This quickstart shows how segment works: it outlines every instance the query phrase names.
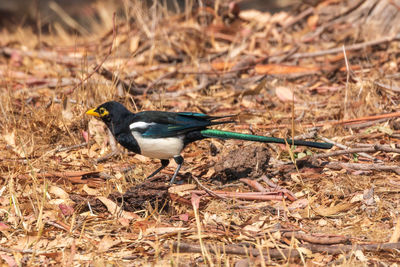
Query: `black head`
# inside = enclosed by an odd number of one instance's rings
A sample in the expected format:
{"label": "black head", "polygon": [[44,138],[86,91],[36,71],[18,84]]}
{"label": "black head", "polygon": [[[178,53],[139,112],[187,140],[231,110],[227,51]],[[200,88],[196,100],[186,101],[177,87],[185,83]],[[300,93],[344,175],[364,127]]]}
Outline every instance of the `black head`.
{"label": "black head", "polygon": [[109,101],[109,102],[104,103],[96,108],[87,111],[86,114],[94,116],[99,118],[104,122],[105,122],[110,129],[110,130],[114,132],[116,128],[118,128],[122,127],[126,121],[129,116],[134,115],[129,110],[124,107],[121,103],[113,101]]}

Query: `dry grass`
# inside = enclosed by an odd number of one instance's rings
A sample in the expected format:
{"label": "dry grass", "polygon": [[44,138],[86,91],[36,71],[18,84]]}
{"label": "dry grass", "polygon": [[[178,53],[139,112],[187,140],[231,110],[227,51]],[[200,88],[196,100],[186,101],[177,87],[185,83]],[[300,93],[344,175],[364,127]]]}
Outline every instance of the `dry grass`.
{"label": "dry grass", "polygon": [[[112,9],[100,4],[101,22],[94,22],[94,32],[89,36],[81,37],[65,32],[41,36],[39,48],[37,35],[27,28],[19,28],[14,34],[4,31],[0,34],[1,46],[13,52],[4,51],[0,58],[0,182],[0,230],[2,234],[0,252],[3,264],[52,265],[141,265],[148,264],[180,266],[186,264],[229,266],[247,258],[251,266],[296,264],[301,265],[340,265],[347,266],[398,263],[399,253],[395,250],[375,252],[358,250],[339,253],[324,253],[298,248],[309,242],[284,234],[290,232],[348,237],[351,244],[363,244],[389,242],[397,226],[400,194],[400,176],[393,171],[317,168],[282,165],[306,154],[324,153],[315,149],[299,148],[288,150],[286,146],[271,145],[271,165],[268,177],[280,186],[294,193],[298,201],[254,201],[198,196],[182,189],[179,195],[188,202],[167,200],[130,212],[124,212],[107,197],[112,193],[122,193],[134,185],[140,184],[159,165],[158,161],[124,152],[101,163],[95,161],[110,152],[108,136],[103,124],[84,115],[87,109],[112,99],[122,102],[132,111],[143,110],[192,111],[214,114],[239,114],[239,123],[223,129],[284,137],[306,133],[314,125],[320,125],[317,135],[351,147],[385,145],[399,149],[399,120],[396,116],[356,127],[358,123],[369,123],[373,115],[398,112],[399,92],[393,89],[398,85],[398,42],[388,43],[386,49],[374,47],[346,53],[351,73],[347,73],[345,61],[337,54],[324,57],[293,59],[290,50],[295,48],[298,53],[323,50],[327,47],[342,47],[336,32],[330,32],[311,43],[298,42],[311,29],[303,21],[291,30],[282,30],[279,23],[290,15],[286,13],[252,15],[247,11],[246,21],[233,18],[232,24],[223,24],[222,15],[216,15],[212,23],[205,25],[202,19],[212,15],[211,11],[198,13],[187,10],[181,15],[170,15],[162,6],[150,11],[138,6],[141,1],[131,1],[124,8],[125,14],[132,22],[119,18],[116,39],[112,39]],[[248,147],[250,143],[228,140],[205,140],[186,147],[182,177],[197,176],[209,189],[239,192],[256,191],[238,180],[226,185],[210,179],[216,174],[212,167],[233,149]],[[135,96],[120,89],[118,79],[108,80],[97,73],[72,92],[67,92],[87,76],[106,55],[112,41],[114,45],[112,53],[102,66],[127,83],[133,82],[147,93]],[[247,246],[266,253],[267,249],[290,249],[301,252],[301,257],[270,258],[265,261],[255,255],[235,255],[220,249],[220,244]],[[377,151],[369,154],[387,165],[399,165],[399,153]],[[326,162],[373,163],[361,155],[343,155],[321,160]],[[199,252],[180,252],[172,248],[172,242],[201,244]],[[278,74],[279,64],[315,68],[311,73],[306,74],[290,68]],[[254,70],[269,67],[266,87],[256,90],[259,80],[253,78],[267,73]],[[109,179],[94,178],[84,179],[76,171],[105,173]],[[251,65],[240,72],[231,67],[240,61]],[[88,210],[87,203],[76,201],[77,197],[91,198],[92,210]],[[170,177],[174,169],[172,162],[163,175]],[[211,145],[221,152],[211,156]],[[129,173],[122,172],[127,166],[135,166]],[[355,31],[348,39],[358,42]],[[272,59],[286,54],[280,63]],[[350,119],[367,117],[353,124]],[[372,189],[374,194],[368,198],[367,191]],[[263,25],[260,21],[262,15],[266,20]],[[293,105],[291,89],[296,99]],[[195,183],[190,178],[183,183]],[[88,133],[91,141],[85,144]]]}

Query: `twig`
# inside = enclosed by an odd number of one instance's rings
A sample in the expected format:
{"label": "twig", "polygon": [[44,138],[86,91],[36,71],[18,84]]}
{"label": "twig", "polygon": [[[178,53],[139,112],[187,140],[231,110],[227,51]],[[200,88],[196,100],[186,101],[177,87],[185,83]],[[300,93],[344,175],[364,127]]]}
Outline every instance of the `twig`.
{"label": "twig", "polygon": [[246,178],[240,178],[242,179],[238,179],[242,182],[246,184],[259,192],[267,192],[266,188],[265,188],[259,183],[255,180],[253,180]]}
{"label": "twig", "polygon": [[99,158],[94,161],[97,163],[99,163],[107,161],[108,159],[120,154],[121,153],[118,149],[114,151],[112,151],[104,156]]}
{"label": "twig", "polygon": [[[230,198],[234,198],[248,200],[259,200],[263,201],[272,200],[277,200],[279,201],[284,199],[284,196],[282,196],[281,192],[236,192],[218,191],[214,191],[212,192],[222,197]],[[203,194],[208,193],[208,192],[200,190],[193,190],[192,193],[199,194],[199,195]]]}
{"label": "twig", "polygon": [[36,52],[20,50],[14,48],[4,47],[0,49],[0,53],[2,53],[8,56],[10,56],[15,53],[17,53],[23,56],[24,56],[46,60],[54,62],[61,64],[73,66],[77,65],[80,63],[80,59],[74,58],[75,57],[62,56],[54,52],[44,51],[40,51]]}
{"label": "twig", "polygon": [[45,223],[48,225],[52,226],[58,229],[60,229],[67,232],[71,232],[69,231],[71,230],[69,226],[64,226],[56,222],[52,221],[46,221]]}
{"label": "twig", "polygon": [[310,15],[314,12],[314,7],[310,7],[291,19],[283,24],[282,27],[284,29],[288,28],[297,23],[304,18]]}
{"label": "twig", "polygon": [[[327,121],[319,123],[308,124],[304,124],[301,126],[306,127],[322,127],[328,125],[349,125],[366,121],[370,121],[374,120],[395,118],[400,117],[400,112],[398,111],[396,112],[383,114],[370,116],[362,117],[351,119],[336,121]],[[291,127],[291,125],[287,124],[274,124],[270,125],[254,125],[252,126],[257,126],[257,128],[264,129],[274,129]],[[235,128],[239,128],[248,129],[249,125],[243,124],[239,125],[235,125]]]}
{"label": "twig", "polygon": [[[347,245],[330,245],[308,244],[299,246],[309,249],[314,253],[324,253],[332,255],[335,255],[357,250],[373,252],[386,251],[392,251],[394,252],[400,248],[400,242],[395,243],[369,244]],[[227,254],[260,256],[260,249],[245,247],[237,245],[204,244],[208,252],[216,254],[223,252]],[[264,249],[263,256],[266,257],[281,259],[284,257],[296,258],[300,257],[299,251],[294,248],[286,249],[268,248],[270,249]],[[194,253],[199,253],[202,251],[200,245],[191,243],[181,242],[174,242],[171,244],[165,243],[164,248],[168,249],[171,245],[174,250],[179,250],[179,252]]]}
{"label": "twig", "polygon": [[336,169],[339,170],[344,168],[346,169],[363,170],[368,171],[373,170],[388,171],[392,171],[400,175],[400,166],[398,165],[393,165],[373,164],[353,163],[333,162],[325,162],[320,165],[320,166],[332,169]]}
{"label": "twig", "polygon": [[393,84],[387,85],[379,82],[375,82],[373,83],[381,87],[392,91],[399,92],[400,92],[400,87],[392,85]]}
{"label": "twig", "polygon": [[[397,34],[397,35],[389,37],[385,37],[375,40],[365,42],[352,45],[346,46],[346,51],[351,51],[364,49],[370,46],[373,46],[389,42],[395,41],[399,41],[400,39],[400,34]],[[295,59],[306,58],[323,56],[331,54],[335,54],[340,53],[343,51],[343,47],[336,47],[338,48],[334,48],[320,51],[305,53],[297,53],[292,55],[289,59]]]}
{"label": "twig", "polygon": [[279,191],[285,194],[289,200],[293,201],[297,200],[297,198],[294,194],[294,193],[285,188],[282,187],[274,183],[265,175],[264,175],[259,179],[261,179],[270,187],[274,190]]}
{"label": "twig", "polygon": [[296,239],[308,242],[314,244],[328,245],[346,243],[350,240],[350,238],[345,236],[341,236],[335,235],[336,236],[322,235],[309,234],[298,232],[287,232],[282,234],[284,237],[291,238],[293,235]]}
{"label": "twig", "polygon": [[[250,248],[246,247],[237,245],[223,245],[225,246],[214,244],[204,244],[205,248],[211,253],[217,254],[218,253],[222,253],[222,251],[227,254],[242,255],[249,255],[256,256],[260,255],[260,249]],[[201,246],[197,244],[182,242],[172,242],[172,249],[180,252],[189,253],[200,253],[202,250]],[[282,251],[285,255],[289,255],[289,249],[281,249],[279,250],[275,248],[269,248],[268,251],[268,255],[272,258],[279,258],[279,259],[283,258]],[[294,252],[291,256],[299,257],[298,251],[291,251]],[[164,246],[167,250],[170,246],[167,242]]]}
{"label": "twig", "polygon": [[298,135],[293,138],[294,140],[305,139],[313,139],[317,138],[318,128],[319,127],[314,127],[309,129],[308,128],[308,133],[303,133],[305,134]]}
{"label": "twig", "polygon": [[347,109],[348,93],[349,87],[350,73],[350,69],[348,61],[346,52],[345,45],[342,46],[345,61],[346,69],[346,84],[345,89],[344,106],[344,116],[346,119],[347,115]]}
{"label": "twig", "polygon": [[400,139],[400,134],[393,134],[388,136],[392,137],[390,138],[395,138]]}
{"label": "twig", "polygon": [[[57,153],[71,150],[86,146],[88,145],[88,143],[88,142],[86,142],[79,144],[65,147],[57,148],[55,151],[55,153]],[[93,143],[93,141],[92,141],[90,142],[89,143],[89,145]]]}
{"label": "twig", "polygon": [[200,188],[201,188],[205,191],[211,196],[221,199],[226,199],[226,197],[219,195],[215,193],[211,190],[206,187],[198,180],[196,176],[192,175],[192,177],[196,182]]}
{"label": "twig", "polygon": [[105,57],[103,59],[86,78],[82,80],[82,81],[72,88],[64,92],[65,95],[68,95],[74,92],[76,88],[77,88],[80,86],[90,78],[93,74],[97,72],[108,58],[111,55],[114,41],[115,41],[116,35],[115,11],[113,14],[113,38],[110,45],[109,50]]}
{"label": "twig", "polygon": [[[329,143],[333,144],[338,147],[344,149],[349,149],[349,147],[339,143],[335,142],[334,141],[324,137],[321,137],[322,140]],[[381,163],[382,161],[376,158],[371,156],[371,155],[361,152],[360,151],[359,155],[367,158],[372,160],[376,162],[380,162]]]}
{"label": "twig", "polygon": [[360,152],[375,152],[380,151],[385,152],[400,153],[400,149],[388,147],[389,146],[375,145],[371,145],[371,147],[353,148],[342,150],[335,151],[328,153],[317,154],[313,156],[314,159],[321,158],[336,156],[345,154],[349,154],[356,153],[360,154]]}
{"label": "twig", "polygon": [[386,251],[391,251],[400,249],[400,242],[396,242],[398,243],[382,243],[368,244],[346,245],[331,245],[333,246],[319,245],[313,244],[303,245],[301,246],[307,248],[314,252],[319,252],[331,254],[340,254],[344,252],[356,251],[357,250],[373,252]]}
{"label": "twig", "polygon": [[344,125],[345,128],[358,129],[359,129],[372,126],[377,124],[380,123],[384,122],[388,120],[387,118],[383,118],[383,119],[374,120],[360,123],[347,125]]}

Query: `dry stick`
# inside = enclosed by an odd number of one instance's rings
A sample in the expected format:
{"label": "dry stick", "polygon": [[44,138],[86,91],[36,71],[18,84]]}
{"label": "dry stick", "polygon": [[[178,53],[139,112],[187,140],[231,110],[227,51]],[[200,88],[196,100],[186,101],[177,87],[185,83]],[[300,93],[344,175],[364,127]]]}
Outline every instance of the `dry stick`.
{"label": "dry stick", "polygon": [[101,157],[95,160],[96,163],[99,163],[107,161],[108,159],[120,154],[122,152],[117,149],[118,150],[113,151],[113,150],[109,153],[104,156]]}
{"label": "dry stick", "polygon": [[327,168],[339,170],[344,168],[347,169],[361,170],[368,171],[375,170],[388,171],[392,171],[400,175],[400,166],[396,165],[391,165],[373,164],[353,163],[333,162],[323,162],[322,164],[321,162],[321,167],[325,167]]}
{"label": "dry stick", "polygon": [[77,88],[80,86],[90,78],[93,74],[97,72],[108,58],[111,55],[114,41],[115,41],[116,35],[115,16],[115,11],[113,14],[113,38],[108,52],[104,58],[94,69],[88,76],[70,90],[64,92],[65,96],[66,95],[72,94],[75,90]]}
{"label": "dry stick", "polygon": [[[70,146],[57,148],[55,151],[55,153],[67,151],[75,149],[86,146],[88,145],[88,142],[86,142],[79,144]],[[89,144],[90,145],[93,144],[93,141],[90,141]]]}
{"label": "dry stick", "polygon": [[350,75],[350,68],[348,63],[347,56],[345,48],[345,45],[342,46],[345,62],[346,66],[346,70],[347,74],[346,79],[345,93],[344,102],[344,117],[347,117],[347,105],[349,85]]}
{"label": "dry stick", "polygon": [[358,7],[364,3],[364,0],[359,0],[359,1],[355,3],[351,6],[349,6],[347,10],[345,10],[342,12],[338,14],[329,20],[331,22],[333,22],[338,19],[341,20],[345,18],[345,16],[349,15],[351,13],[358,8]]}
{"label": "dry stick", "polygon": [[35,52],[31,51],[26,51],[20,50],[13,48],[5,47],[1,49],[0,48],[0,52],[6,54],[4,55],[10,56],[15,53],[17,53],[27,57],[38,58],[42,60],[45,60],[55,62],[59,64],[70,65],[74,66],[80,63],[80,60],[76,58],[72,57],[62,56],[54,52],[42,51]]}
{"label": "dry stick", "polygon": [[[397,112],[389,113],[385,114],[369,116],[343,120],[337,121],[329,121],[313,124],[304,124],[301,126],[306,127],[322,127],[328,125],[349,125],[365,121],[369,121],[383,119],[388,119],[400,117],[400,113],[399,111]],[[286,124],[282,124],[276,125],[257,125],[258,128],[263,129],[273,129],[290,127],[290,125]],[[237,125],[234,127],[239,128],[246,128],[246,130],[249,126],[250,125],[242,124],[241,125]]]}
{"label": "dry stick", "polygon": [[[384,37],[376,40],[370,41],[365,42],[352,45],[346,46],[346,51],[351,51],[363,49],[370,46],[373,46],[389,42],[395,41],[399,41],[400,39],[400,34],[397,34],[397,35],[389,37]],[[336,48],[325,50],[315,52],[303,53],[297,53],[292,55],[289,59],[296,59],[314,57],[323,56],[331,54],[335,54],[343,52],[343,48],[341,47],[337,47],[339,48]]]}
{"label": "dry stick", "polygon": [[399,249],[400,249],[400,242],[395,242],[397,243],[390,243],[372,244],[368,244],[346,245],[331,245],[333,246],[319,245],[311,244],[303,245],[302,247],[309,249],[313,252],[317,252],[331,254],[340,254],[346,252],[355,251],[357,250],[373,252],[386,251],[392,251],[393,249],[393,252]]}
{"label": "dry stick", "polygon": [[221,199],[226,199],[226,197],[219,195],[215,193],[211,190],[206,187],[198,180],[196,176],[192,175],[192,177],[196,182],[199,186],[201,188],[211,196]]}
{"label": "dry stick", "polygon": [[281,235],[287,238],[291,238],[293,235],[296,239],[305,241],[314,244],[328,245],[346,243],[350,240],[350,238],[345,236],[336,236],[316,235],[297,232],[286,232]]}
{"label": "dry stick", "polygon": [[260,192],[267,192],[267,189],[265,188],[259,183],[255,180],[253,180],[246,178],[240,178],[242,179],[238,179],[242,182],[246,184],[256,190]]}
{"label": "dry stick", "polygon": [[[400,242],[395,243],[371,244],[349,245],[326,245],[308,244],[299,246],[309,249],[314,253],[324,253],[332,255],[335,255],[357,250],[374,252],[385,251],[395,251],[400,249]],[[260,256],[260,250],[258,249],[245,247],[237,245],[227,245],[205,244],[205,246],[209,252],[214,254],[223,252],[227,254]],[[290,256],[292,258],[300,257],[299,252],[295,249],[282,249],[270,248],[263,253],[263,257],[269,257],[279,259]],[[201,249],[200,245],[191,243],[181,242],[173,242],[172,246],[174,250],[179,250],[179,252],[192,253],[200,253]],[[167,243],[163,245],[166,249],[170,248],[170,244]]]}
{"label": "dry stick", "polygon": [[[372,146],[373,146],[373,144],[367,143],[358,143],[346,142],[347,145],[351,145],[355,147],[356,148],[363,148],[368,147],[368,148]],[[381,149],[391,149],[393,148],[389,145],[378,145],[378,146],[383,148]],[[400,143],[399,145],[396,145],[396,148],[400,147]],[[391,151],[387,151],[385,152],[389,152]]]}
{"label": "dry stick", "polygon": [[393,84],[387,85],[379,82],[375,82],[373,83],[383,88],[397,92],[400,92],[400,87],[392,85]]}
{"label": "dry stick", "polygon": [[382,114],[356,118],[352,119],[348,119],[339,121],[335,121],[330,123],[328,121],[328,124],[336,125],[345,124],[350,124],[358,122],[366,121],[383,119],[384,118],[388,119],[393,118],[400,117],[400,113],[398,110],[397,112]]}
{"label": "dry stick", "polygon": [[[321,141],[322,140],[329,143],[333,144],[338,147],[344,149],[349,149],[349,147],[339,143],[333,141],[327,138],[323,137],[321,137]],[[370,159],[374,161],[382,163],[382,161],[368,154],[361,152],[360,151],[359,155]]]}
{"label": "dry stick", "polygon": [[312,157],[314,159],[323,158],[341,155],[345,154],[349,154],[356,153],[360,154],[360,152],[375,152],[380,151],[385,152],[400,153],[400,149],[388,147],[389,146],[375,145],[371,145],[371,147],[353,148],[342,150],[335,151],[328,153],[317,154]]}
{"label": "dry stick", "polygon": [[309,36],[306,38],[303,37],[303,42],[306,42],[313,39],[318,36],[329,27],[333,26],[338,23],[346,21],[346,16],[356,9],[362,4],[366,1],[364,0],[360,0],[343,12],[338,14],[332,18],[326,23],[320,26],[313,32],[311,36]]}
{"label": "dry stick", "polygon": [[278,185],[273,182],[265,175],[264,175],[259,179],[262,179],[268,186],[277,191],[281,191],[282,192],[286,195],[289,200],[293,201],[297,200],[297,198],[294,194],[294,193]]}
{"label": "dry stick", "polygon": [[282,25],[282,28],[285,29],[295,24],[304,18],[310,15],[314,12],[314,8],[312,7],[310,7],[302,12],[298,15],[294,17],[293,18]]}
{"label": "dry stick", "polygon": [[[244,193],[238,192],[218,191],[213,191],[213,193],[221,197],[232,198],[234,198],[246,200],[260,200],[264,201],[271,200],[277,200],[279,201],[284,199],[284,196],[280,195],[281,192],[242,192]],[[204,194],[208,193],[206,191],[198,190],[193,190],[190,192],[197,194]]]}
{"label": "dry stick", "polygon": [[381,119],[370,121],[354,124],[348,125],[344,125],[345,128],[358,129],[360,129],[372,126],[377,124],[380,123],[384,122],[388,120],[387,118],[382,118],[384,119]]}

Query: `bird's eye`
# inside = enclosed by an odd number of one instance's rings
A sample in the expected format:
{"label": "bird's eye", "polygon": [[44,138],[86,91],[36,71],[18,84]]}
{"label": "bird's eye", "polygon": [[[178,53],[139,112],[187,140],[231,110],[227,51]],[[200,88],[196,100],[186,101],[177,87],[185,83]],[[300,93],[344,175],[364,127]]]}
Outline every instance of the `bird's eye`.
{"label": "bird's eye", "polygon": [[99,110],[99,113],[101,117],[108,115],[109,113],[105,108],[101,107]]}

